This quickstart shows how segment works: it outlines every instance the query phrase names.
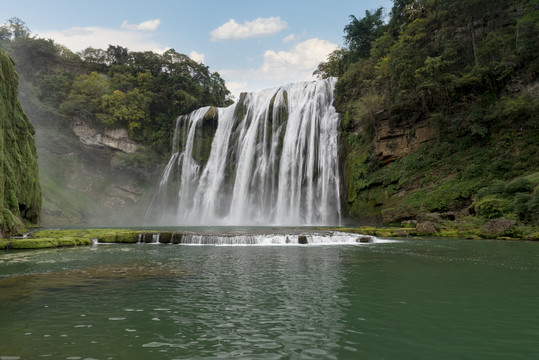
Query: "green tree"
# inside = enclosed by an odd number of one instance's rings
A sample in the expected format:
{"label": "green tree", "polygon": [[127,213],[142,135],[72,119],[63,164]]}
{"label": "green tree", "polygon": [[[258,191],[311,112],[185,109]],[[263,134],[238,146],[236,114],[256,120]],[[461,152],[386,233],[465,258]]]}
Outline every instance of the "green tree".
{"label": "green tree", "polygon": [[366,10],[364,18],[358,19],[353,15],[350,15],[351,22],[345,26],[344,30],[345,34],[344,39],[348,49],[351,53],[353,59],[369,57],[372,44],[375,40],[383,34],[386,28],[383,19],[383,8],[381,7],[373,11]]}
{"label": "green tree", "polygon": [[67,116],[84,120],[91,122],[95,122],[95,115],[100,109],[102,105],[102,97],[110,92],[110,82],[102,75],[96,72],[91,72],[90,74],[77,77],[73,83],[73,87],[69,94],[68,98],[61,104],[60,109]]}

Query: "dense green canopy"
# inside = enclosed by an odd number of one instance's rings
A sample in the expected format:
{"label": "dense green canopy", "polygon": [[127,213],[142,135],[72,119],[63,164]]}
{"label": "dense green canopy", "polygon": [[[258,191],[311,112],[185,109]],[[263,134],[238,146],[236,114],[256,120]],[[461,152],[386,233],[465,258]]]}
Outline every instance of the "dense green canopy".
{"label": "dense green canopy", "polygon": [[[500,181],[504,183],[521,176],[532,176],[520,181],[533,180],[536,186],[539,167],[539,0],[493,0],[488,2],[477,0],[396,0],[387,18],[381,9],[366,12],[363,18],[351,17],[351,22],[344,27],[345,46],[331,54],[315,73],[321,77],[338,76],[335,106],[343,114],[344,164],[346,171],[347,207],[350,214],[357,217],[369,214],[395,220],[413,217],[424,212],[470,211],[487,214],[487,202],[498,215],[534,222],[539,222],[539,202],[536,188],[516,193],[492,190],[487,197],[476,192],[483,187],[490,188]],[[390,129],[401,129],[402,135],[413,141],[418,124],[435,130],[437,139],[397,161],[383,162],[373,149],[380,134],[380,113]]]}
{"label": "dense green canopy", "polygon": [[31,37],[30,32],[20,19],[13,18],[0,28],[0,46],[14,57],[19,73],[37,89],[39,99],[55,107],[69,120],[84,120],[94,126],[105,128],[127,128],[131,139],[147,145],[159,154],[166,154],[170,148],[171,135],[176,117],[206,105],[224,106],[229,103],[229,93],[223,80],[218,73],[209,71],[208,67],[172,49],[162,54],[151,52],[133,52],[123,47],[110,45],[106,50],[90,48],[75,53],[49,39]]}

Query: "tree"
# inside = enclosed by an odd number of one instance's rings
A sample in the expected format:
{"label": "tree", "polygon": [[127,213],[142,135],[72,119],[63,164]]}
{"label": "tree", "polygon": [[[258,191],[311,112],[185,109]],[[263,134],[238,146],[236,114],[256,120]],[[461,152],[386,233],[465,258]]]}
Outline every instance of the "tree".
{"label": "tree", "polygon": [[118,46],[109,45],[109,46],[106,52],[106,58],[109,64],[116,65],[120,65],[127,64],[127,63],[129,59],[129,52],[127,48],[122,47],[118,45]]}
{"label": "tree", "polygon": [[383,8],[381,7],[371,12],[372,11],[367,10],[364,17],[358,20],[354,15],[350,15],[351,22],[344,27],[345,37],[344,35],[345,42],[354,59],[361,58],[365,58],[369,57],[372,43],[385,32],[385,27],[383,19]]}
{"label": "tree", "polygon": [[100,109],[102,105],[102,97],[110,92],[110,83],[104,76],[96,72],[93,72],[87,75],[82,75],[76,78],[72,88],[67,99],[61,104],[60,109],[64,114],[73,118],[80,118],[92,122],[95,120],[95,115]]}
{"label": "tree", "polygon": [[328,55],[327,60],[319,64],[313,75],[323,79],[331,77],[338,77],[342,76],[348,67],[349,61],[349,53],[346,49],[339,48]]}
{"label": "tree", "polygon": [[25,22],[20,19],[16,17],[13,17],[9,19],[7,23],[7,27],[8,31],[14,39],[25,38],[29,37],[30,33],[30,31],[27,26],[26,28]]}

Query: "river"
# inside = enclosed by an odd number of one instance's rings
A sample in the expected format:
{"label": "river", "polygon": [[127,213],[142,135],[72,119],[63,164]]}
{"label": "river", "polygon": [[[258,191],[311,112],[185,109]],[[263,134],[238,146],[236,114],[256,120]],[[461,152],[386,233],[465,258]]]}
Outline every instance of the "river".
{"label": "river", "polygon": [[0,254],[0,359],[52,358],[57,359],[210,359],[223,358],[256,359],[530,359],[537,355],[537,340],[539,336],[539,248],[537,243],[517,242],[421,239],[350,245],[207,246],[161,244],[99,245],[90,247],[6,252]]}

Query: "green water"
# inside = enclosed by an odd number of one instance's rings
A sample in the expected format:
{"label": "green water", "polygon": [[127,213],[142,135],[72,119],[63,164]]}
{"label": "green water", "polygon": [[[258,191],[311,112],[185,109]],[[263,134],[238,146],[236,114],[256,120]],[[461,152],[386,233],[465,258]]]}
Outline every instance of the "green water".
{"label": "green water", "polygon": [[102,245],[91,247],[0,253],[0,359],[213,359],[230,358],[253,359],[530,359],[539,357],[539,247],[538,243],[452,240],[407,240],[402,242],[332,246],[256,246],[234,247],[163,245]]}

